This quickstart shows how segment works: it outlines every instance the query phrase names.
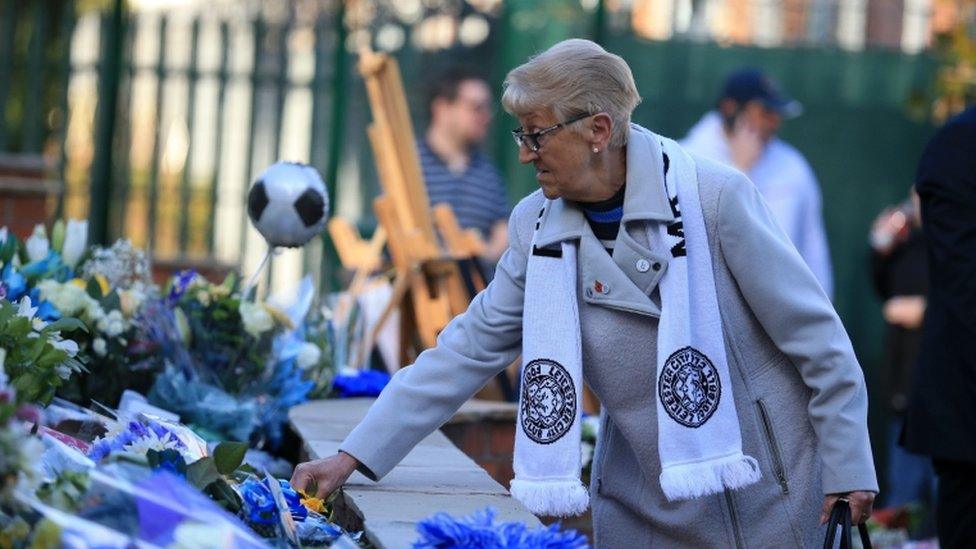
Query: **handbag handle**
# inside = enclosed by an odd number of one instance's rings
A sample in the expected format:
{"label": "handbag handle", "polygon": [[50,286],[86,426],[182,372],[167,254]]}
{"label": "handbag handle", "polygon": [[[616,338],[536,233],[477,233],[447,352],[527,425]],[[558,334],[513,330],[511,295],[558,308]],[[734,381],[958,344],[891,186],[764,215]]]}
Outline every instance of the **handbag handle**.
{"label": "handbag handle", "polygon": [[[827,533],[824,544],[824,549],[832,549],[836,538],[837,527],[841,526],[841,536],[840,549],[852,549],[852,515],[849,504],[849,500],[845,498],[839,498],[833,507],[827,526]],[[872,549],[870,538],[865,524],[858,524],[859,535],[863,549]]]}

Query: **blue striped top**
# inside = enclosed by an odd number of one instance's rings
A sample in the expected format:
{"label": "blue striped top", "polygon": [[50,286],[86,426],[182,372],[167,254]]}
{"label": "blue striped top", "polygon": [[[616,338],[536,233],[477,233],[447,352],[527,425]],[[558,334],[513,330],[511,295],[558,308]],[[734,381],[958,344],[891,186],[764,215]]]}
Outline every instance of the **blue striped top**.
{"label": "blue striped top", "polygon": [[473,151],[467,168],[464,173],[458,174],[451,172],[447,166],[429,146],[425,140],[419,140],[417,144],[421,167],[425,181],[431,206],[441,203],[450,204],[462,228],[475,228],[487,237],[492,226],[499,220],[507,220],[510,213],[508,199],[500,173],[480,151]]}
{"label": "blue striped top", "polygon": [[612,255],[615,241],[618,234],[623,212],[623,205],[625,193],[625,184],[612,197],[606,200],[594,203],[579,203],[585,217],[594,233],[608,253]]}

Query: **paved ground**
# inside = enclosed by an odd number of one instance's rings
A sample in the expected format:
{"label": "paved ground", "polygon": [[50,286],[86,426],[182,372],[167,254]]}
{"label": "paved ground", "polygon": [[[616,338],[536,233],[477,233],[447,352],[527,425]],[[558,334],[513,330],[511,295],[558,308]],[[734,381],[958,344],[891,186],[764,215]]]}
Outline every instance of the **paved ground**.
{"label": "paved ground", "polygon": [[[339,507],[344,513],[356,515],[345,519],[361,520],[367,535],[377,548],[408,548],[415,539],[415,522],[441,511],[457,516],[469,515],[488,506],[495,507],[498,521],[521,521],[531,526],[541,525],[540,521],[509,496],[505,489],[455,446],[439,431],[435,431],[418,445],[392,472],[379,482],[373,482],[357,472],[350,479],[343,491]],[[336,399],[310,402],[292,409],[289,415],[291,424],[304,442],[308,456],[315,458],[334,454],[343,438],[365,414],[373,399]],[[472,401],[460,409],[457,415],[464,417],[485,412],[494,405],[498,414],[510,414],[502,405]]]}

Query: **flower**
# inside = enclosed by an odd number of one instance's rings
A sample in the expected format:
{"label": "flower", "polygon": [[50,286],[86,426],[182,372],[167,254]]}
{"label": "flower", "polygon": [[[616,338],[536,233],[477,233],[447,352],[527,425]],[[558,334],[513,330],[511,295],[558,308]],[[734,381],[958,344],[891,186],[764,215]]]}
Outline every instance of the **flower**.
{"label": "flower", "polygon": [[341,397],[378,396],[383,389],[390,380],[390,376],[383,372],[371,370],[365,370],[348,374],[340,374],[335,377],[333,383],[334,388]]}
{"label": "flower", "polygon": [[96,324],[98,329],[110,337],[114,337],[118,336],[124,332],[126,328],[126,322],[120,310],[113,310],[98,320]]}
{"label": "flower", "polygon": [[301,491],[299,493],[301,497],[301,504],[311,511],[322,514],[325,513],[325,502],[323,499],[308,495]]}
{"label": "flower", "polygon": [[122,430],[113,430],[105,436],[94,441],[88,453],[88,457],[97,463],[115,453],[124,452],[143,456],[150,450],[160,451],[173,450],[179,451],[186,460],[195,460],[199,458],[191,455],[186,445],[172,432],[160,423],[151,420],[146,424],[131,420]]}
{"label": "flower", "polygon": [[134,316],[141,305],[145,300],[146,296],[145,292],[134,288],[132,289],[122,289],[118,290],[118,294],[120,301],[120,309],[125,316],[130,317]]}
{"label": "flower", "polygon": [[183,270],[176,275],[172,280],[170,289],[167,297],[167,301],[170,305],[174,304],[180,300],[186,292],[193,284],[197,277],[197,273],[192,270]]}
{"label": "flower", "polygon": [[49,279],[44,279],[37,285],[40,290],[42,299],[49,301],[65,316],[75,316],[83,311],[87,312],[99,304],[89,296],[84,288],[72,283],[62,283]]}
{"label": "flower", "polygon": [[0,285],[5,289],[5,299],[12,301],[16,301],[27,292],[27,282],[25,277],[15,269],[12,264],[6,264],[0,274]]}
{"label": "flower", "polygon": [[93,340],[92,344],[92,348],[95,353],[100,357],[104,357],[107,353],[106,342],[103,338],[99,337]]}
{"label": "flower", "polygon": [[239,310],[245,330],[255,338],[260,338],[263,333],[273,328],[274,323],[271,315],[265,307],[261,304],[244,301],[239,304]]}
{"label": "flower", "polygon": [[[278,483],[293,519],[301,521],[307,518],[308,512],[307,508],[301,503],[301,496],[297,493],[287,480],[278,479]],[[267,486],[267,478],[263,481]]]}
{"label": "flower", "polygon": [[583,549],[589,547],[586,537],[573,530],[560,531],[559,524],[531,529],[522,522],[513,522],[497,524],[494,522],[495,510],[489,507],[481,511],[476,512],[471,516],[458,519],[445,513],[438,513],[419,522],[415,528],[421,537],[413,545],[413,549],[422,549],[448,547],[466,547],[484,549],[526,548],[533,549]]}
{"label": "flower", "polygon": [[50,344],[55,348],[63,351],[67,353],[69,357],[74,357],[77,353],[79,349],[78,343],[70,339],[55,339],[50,341]]}
{"label": "flower", "polygon": [[30,262],[37,262],[42,260],[47,257],[50,251],[50,245],[46,235],[46,232],[42,224],[37,224],[34,229],[31,236],[26,240],[25,244]]}
{"label": "flower", "polygon": [[211,303],[211,297],[209,293],[204,289],[200,289],[195,292],[195,296],[198,302],[205,307],[209,306]]}
{"label": "flower", "polygon": [[277,508],[274,502],[273,496],[267,486],[262,482],[254,478],[248,478],[239,488],[243,503],[244,511],[249,522],[261,525],[273,525],[277,517]]}
{"label": "flower", "polygon": [[35,314],[38,309],[32,306],[31,300],[29,296],[23,296],[19,302],[18,307],[17,315],[28,319],[29,320],[33,319]]}
{"label": "flower", "polygon": [[321,357],[321,350],[317,345],[307,342],[301,345],[296,360],[299,367],[303,369],[307,369],[312,366],[316,365],[319,361]]}
{"label": "flower", "polygon": [[[244,504],[244,511],[249,521],[255,524],[269,525],[275,523],[278,517],[278,509],[267,480],[259,480],[255,478],[249,478],[238,487]],[[286,480],[277,479],[278,484],[293,519],[297,521],[304,521],[308,516],[308,510],[302,503],[301,497]]]}
{"label": "flower", "polygon": [[70,267],[74,268],[84,253],[86,248],[88,233],[88,220],[68,220],[65,232],[64,242],[61,251],[62,261]]}

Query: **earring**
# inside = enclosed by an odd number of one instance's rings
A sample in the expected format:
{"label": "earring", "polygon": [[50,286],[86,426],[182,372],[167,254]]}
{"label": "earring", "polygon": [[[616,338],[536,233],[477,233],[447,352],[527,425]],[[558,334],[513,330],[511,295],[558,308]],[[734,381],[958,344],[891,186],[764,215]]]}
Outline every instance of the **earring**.
{"label": "earring", "polygon": [[593,153],[599,153],[599,149],[596,147],[595,147],[592,149]]}

